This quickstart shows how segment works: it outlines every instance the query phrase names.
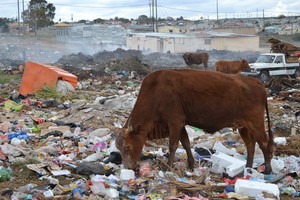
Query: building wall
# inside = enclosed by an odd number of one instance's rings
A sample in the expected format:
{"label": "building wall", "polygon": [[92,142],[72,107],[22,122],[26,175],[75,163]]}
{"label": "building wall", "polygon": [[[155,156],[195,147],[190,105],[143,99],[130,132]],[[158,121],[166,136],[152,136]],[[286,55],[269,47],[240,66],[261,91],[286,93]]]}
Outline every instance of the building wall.
{"label": "building wall", "polygon": [[212,49],[221,50],[240,51],[251,50],[255,50],[253,51],[259,50],[259,36],[243,37],[168,37],[164,38],[160,37],[151,37],[136,35],[131,36],[126,38],[126,46],[128,49],[132,49],[144,51],[161,52],[165,52],[178,53],[190,51],[195,51],[199,49],[208,50],[214,50]]}
{"label": "building wall", "polygon": [[163,33],[188,33],[191,31],[188,28],[182,27],[166,26],[163,26],[158,28],[158,32]]}
{"label": "building wall", "polygon": [[252,37],[233,37],[223,38],[213,38],[211,46],[212,49],[220,50],[239,51],[246,51],[248,50],[255,51],[259,50],[259,36],[254,36]]}
{"label": "building wall", "polygon": [[227,28],[217,28],[212,30],[216,32],[221,32],[232,33],[241,34],[254,35],[256,34],[256,30],[255,27],[231,27]]}

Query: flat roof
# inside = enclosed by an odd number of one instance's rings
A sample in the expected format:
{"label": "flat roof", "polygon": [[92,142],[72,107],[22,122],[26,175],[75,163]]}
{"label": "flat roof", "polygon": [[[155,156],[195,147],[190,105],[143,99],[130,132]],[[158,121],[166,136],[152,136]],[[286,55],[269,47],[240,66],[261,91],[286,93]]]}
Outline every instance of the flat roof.
{"label": "flat roof", "polygon": [[224,32],[206,31],[202,31],[204,32],[197,32],[183,33],[185,34],[179,33],[162,33],[154,32],[136,33],[128,33],[128,35],[132,35],[148,37],[152,37],[169,38],[186,38],[205,37],[210,37],[208,38],[217,37],[233,37],[231,38],[238,37],[259,37],[255,35],[244,34],[240,34]]}

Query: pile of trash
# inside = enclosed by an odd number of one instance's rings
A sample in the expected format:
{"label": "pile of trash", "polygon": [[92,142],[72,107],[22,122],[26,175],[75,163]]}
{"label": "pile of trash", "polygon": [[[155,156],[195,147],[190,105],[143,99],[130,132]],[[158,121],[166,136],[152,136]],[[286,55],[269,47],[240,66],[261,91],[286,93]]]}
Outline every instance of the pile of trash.
{"label": "pile of trash", "polygon": [[[34,96],[20,97],[17,92],[17,83],[14,90],[10,84],[3,84],[0,90],[8,92],[0,100],[1,107],[0,134],[0,194],[3,198],[18,199],[150,199],[192,199],[197,200],[226,198],[243,199],[274,199],[299,197],[300,186],[299,127],[300,120],[299,105],[288,99],[284,99],[277,93],[269,97],[272,131],[275,135],[274,141],[276,145],[275,155],[271,162],[273,172],[269,175],[264,174],[264,160],[261,150],[256,146],[253,168],[246,168],[246,148],[238,133],[229,128],[224,129],[211,135],[196,127],[186,126],[194,156],[197,162],[193,172],[187,168],[187,156],[182,146],[177,149],[173,169],[167,165],[168,153],[168,140],[148,141],[143,150],[138,170],[134,171],[123,168],[121,155],[115,145],[114,134],[120,131],[122,126],[128,117],[137,97],[142,77],[130,78],[112,71],[111,75],[96,79],[79,80],[76,90],[73,94],[56,99],[45,99]],[[289,150],[290,144],[294,147],[293,151]],[[281,92],[286,88],[282,87]]]}
{"label": "pile of trash", "polygon": [[298,47],[292,44],[279,40],[275,38],[269,38],[267,42],[271,43],[271,52],[276,53],[284,53],[289,55],[289,52],[300,51],[300,47]]}

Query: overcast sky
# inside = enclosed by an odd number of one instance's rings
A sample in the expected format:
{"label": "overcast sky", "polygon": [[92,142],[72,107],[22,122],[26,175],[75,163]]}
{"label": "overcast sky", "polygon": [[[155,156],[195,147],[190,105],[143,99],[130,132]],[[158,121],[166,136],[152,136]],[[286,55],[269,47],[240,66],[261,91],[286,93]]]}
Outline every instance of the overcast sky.
{"label": "overcast sky", "polygon": [[[265,17],[282,15],[291,16],[300,15],[300,0],[218,0],[157,0],[157,13],[158,17],[165,18],[169,16],[176,18],[181,16],[185,18],[194,20],[202,17],[205,19],[217,19],[217,9],[219,19],[223,18],[254,17],[262,17],[264,12]],[[108,19],[117,17],[122,18],[135,19],[142,15],[150,16],[150,8],[149,4],[151,0],[47,0],[48,3],[53,3],[56,8],[56,13],[54,21],[56,22],[60,19],[63,21],[71,21],[73,15],[73,21],[77,21],[83,19],[88,20],[92,20],[97,18]],[[0,0],[0,17],[16,18],[18,15],[18,9],[17,2],[20,1],[20,13],[23,9],[22,1],[27,9],[28,0]]]}

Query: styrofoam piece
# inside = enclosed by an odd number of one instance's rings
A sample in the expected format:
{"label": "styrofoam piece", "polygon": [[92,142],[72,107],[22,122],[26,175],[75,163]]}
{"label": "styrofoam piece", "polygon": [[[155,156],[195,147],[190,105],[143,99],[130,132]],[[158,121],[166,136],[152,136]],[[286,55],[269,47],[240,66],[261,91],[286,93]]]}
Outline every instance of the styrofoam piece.
{"label": "styrofoam piece", "polygon": [[233,149],[229,149],[225,146],[219,141],[215,142],[215,143],[213,147],[214,150],[216,150],[216,152],[220,152],[230,155],[234,155],[236,153],[236,149],[232,148]]}
{"label": "styrofoam piece", "polygon": [[217,152],[211,156],[211,162],[213,163],[211,171],[215,173],[227,173],[229,177],[234,177],[243,172],[245,168],[246,162],[233,157],[221,152]]}
{"label": "styrofoam piece", "polygon": [[278,186],[274,184],[269,183],[265,183],[256,181],[253,181],[238,179],[235,184],[235,191],[236,193],[252,197],[255,197],[261,194],[263,193],[261,192],[266,192],[272,194],[278,198],[276,199],[280,199],[279,196],[280,194]]}
{"label": "styrofoam piece", "polygon": [[112,188],[110,188],[106,190],[106,194],[105,197],[109,199],[115,199],[119,197],[119,193],[116,189]]}
{"label": "styrofoam piece", "polygon": [[120,178],[122,180],[126,180],[135,179],[135,174],[133,170],[125,169],[121,169]]}

